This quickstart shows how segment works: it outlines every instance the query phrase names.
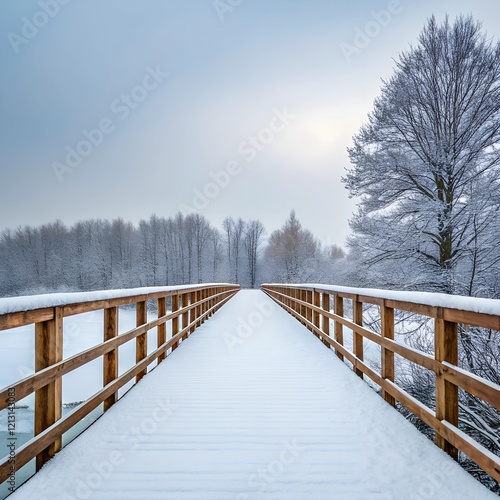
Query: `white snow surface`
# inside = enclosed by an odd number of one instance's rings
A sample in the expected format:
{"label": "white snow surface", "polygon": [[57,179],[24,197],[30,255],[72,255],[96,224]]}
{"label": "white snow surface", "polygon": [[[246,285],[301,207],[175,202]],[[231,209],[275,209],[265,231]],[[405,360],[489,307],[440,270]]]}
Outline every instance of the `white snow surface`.
{"label": "white snow surface", "polygon": [[261,286],[285,286],[307,288],[315,288],[329,291],[353,294],[409,302],[436,307],[442,307],[492,315],[500,316],[500,299],[493,299],[473,297],[427,292],[396,291],[380,289],[347,287],[318,284],[265,284]]}
{"label": "white snow surface", "polygon": [[36,475],[9,498],[13,500],[35,499],[164,500],[248,500],[261,499],[284,500],[348,500],[493,499],[497,497],[465,472],[372,390],[305,328],[260,291],[241,291],[81,436],[67,446]]}
{"label": "white snow surface", "polygon": [[24,296],[14,297],[0,298],[0,314],[4,314],[58,306],[103,300],[108,300],[130,296],[156,293],[197,288],[201,286],[227,286],[231,284],[213,283],[215,284],[205,284],[151,287],[146,287],[85,292],[74,292],[54,293]]}

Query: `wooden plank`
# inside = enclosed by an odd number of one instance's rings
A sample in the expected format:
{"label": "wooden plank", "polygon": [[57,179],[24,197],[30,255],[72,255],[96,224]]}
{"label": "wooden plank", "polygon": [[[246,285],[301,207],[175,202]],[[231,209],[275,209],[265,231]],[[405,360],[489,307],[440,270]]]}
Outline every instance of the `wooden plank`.
{"label": "wooden plank", "polygon": [[[354,330],[353,333],[353,346],[354,354],[356,358],[362,361],[364,359],[363,344],[363,336],[359,332]],[[363,322],[363,304],[357,299],[353,301],[353,322],[358,325],[362,326]],[[363,372],[356,367],[354,367],[354,371],[359,377],[363,378]]]}
{"label": "wooden plank", "polygon": [[500,410],[500,386],[458,367],[446,363],[442,363],[439,372],[445,379],[453,384],[458,386],[467,392],[487,402],[498,410]]}
{"label": "wooden plank", "polygon": [[[390,308],[383,304],[380,309],[381,319],[381,333],[383,338],[391,340],[394,340],[394,309]],[[395,371],[394,370],[394,352],[383,346],[381,348],[381,375],[383,379],[394,382]],[[395,398],[384,390],[382,390],[382,396],[385,400],[387,402],[393,406],[395,406]]]}
{"label": "wooden plank", "polygon": [[407,302],[389,299],[386,299],[386,306],[391,308],[405,311],[423,315],[430,317],[435,317],[437,313],[437,308],[435,307],[422,304],[411,303]]}
{"label": "wooden plank", "polygon": [[[106,386],[118,377],[118,349],[116,348],[103,355],[103,386]],[[104,310],[104,342],[114,338],[118,335],[118,307],[112,307]],[[116,391],[104,401],[104,411],[107,411],[118,399],[118,394]]]}
{"label": "wooden plank", "polygon": [[[441,316],[435,319],[435,359],[439,362],[447,362],[453,365],[458,365],[458,325],[447,321],[442,318],[442,314],[438,314]],[[448,422],[453,426],[458,427],[458,387],[444,378],[441,373],[436,373],[436,418],[441,421],[444,420]],[[458,459],[458,450],[443,436],[436,432],[435,443],[456,460]]]}
{"label": "wooden plank", "polygon": [[44,308],[35,310],[10,313],[0,315],[0,331],[9,329],[52,320],[54,317],[54,308]]}
{"label": "wooden plank", "polygon": [[496,316],[485,314],[466,311],[453,309],[443,309],[443,319],[447,321],[468,325],[471,325],[500,331],[500,316]]}
{"label": "wooden plank", "polygon": [[[35,370],[40,371],[62,360],[63,350],[63,317],[61,307],[55,307],[53,313],[54,319],[35,324]],[[61,418],[62,414],[62,378],[58,378],[35,392],[35,413],[34,432],[35,436],[40,434]],[[60,437],[40,450],[36,457],[36,468],[37,472],[62,446],[62,440]]]}
{"label": "wooden plank", "polygon": [[[136,337],[136,363],[138,363],[144,359],[147,355],[147,332],[144,333]],[[136,326],[139,327],[147,323],[147,303],[145,300],[136,303]],[[136,383],[140,381],[143,376],[147,374],[147,368],[137,374],[136,379]]]}
{"label": "wooden plank", "polygon": [[[157,346],[160,346],[165,343],[166,339],[166,323],[163,323],[157,326]],[[166,297],[161,297],[157,299],[157,307],[158,311],[157,314],[159,318],[166,316]],[[161,363],[165,358],[165,353],[162,353],[158,358],[158,363]]]}

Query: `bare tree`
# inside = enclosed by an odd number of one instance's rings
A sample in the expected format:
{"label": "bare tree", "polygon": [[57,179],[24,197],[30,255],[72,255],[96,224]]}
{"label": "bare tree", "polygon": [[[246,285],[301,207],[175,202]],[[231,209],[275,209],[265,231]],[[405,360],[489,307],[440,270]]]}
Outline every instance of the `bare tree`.
{"label": "bare tree", "polygon": [[251,289],[255,287],[257,275],[258,252],[265,229],[261,222],[257,220],[251,220],[246,225],[244,232],[243,244],[246,251],[250,285]]}
{"label": "bare tree", "polygon": [[223,222],[223,226],[226,242],[230,276],[230,280],[234,280],[234,283],[239,283],[240,273],[240,254],[242,246],[242,242],[245,226],[244,221],[240,218],[236,221],[230,217],[227,217]]}

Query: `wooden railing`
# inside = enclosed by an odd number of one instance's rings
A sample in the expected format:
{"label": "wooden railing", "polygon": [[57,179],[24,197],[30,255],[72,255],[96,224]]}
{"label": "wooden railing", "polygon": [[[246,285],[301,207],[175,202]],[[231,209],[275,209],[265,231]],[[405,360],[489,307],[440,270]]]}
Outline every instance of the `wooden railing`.
{"label": "wooden railing", "polygon": [[[73,303],[66,303],[34,310],[19,310],[0,315],[0,331],[31,324],[35,324],[35,373],[12,384],[0,391],[0,410],[3,410],[35,392],[34,432],[35,437],[16,450],[14,467],[16,471],[36,457],[36,471],[62,447],[62,435],[102,403],[104,412],[118,400],[118,390],[133,379],[137,382],[147,373],[148,366],[156,360],[160,362],[198,327],[239,290],[240,286],[219,284],[166,288],[144,293]],[[63,318],[96,310],[104,310],[103,342],[76,355],[63,360]],[[62,417],[62,376],[100,357],[103,359],[103,387],[71,412]],[[135,339],[136,364],[119,376],[118,371],[118,347]],[[135,303],[136,313],[136,328],[118,335],[118,307]],[[12,457],[7,456],[0,461],[0,483],[4,482],[15,472],[12,468]],[[157,348],[148,355],[147,332],[157,327]],[[156,301],[158,314],[155,320],[147,322],[147,301]],[[172,321],[171,337],[167,339],[166,321]],[[170,296],[171,312],[167,314],[167,300]]]}
{"label": "wooden railing", "polygon": [[[423,302],[400,300],[375,293],[363,293],[362,289],[347,289],[343,287],[272,285],[262,285],[262,290],[307,327],[327,346],[333,348],[340,360],[346,359],[352,364],[354,372],[362,379],[365,374],[380,387],[383,398],[393,406],[397,400],[422,421],[435,430],[435,443],[456,459],[460,450],[497,481],[500,481],[500,458],[458,428],[458,392],[459,388],[500,410],[500,386],[458,367],[458,324],[482,327],[500,331],[500,316],[447,307],[442,307]],[[434,357],[394,340],[394,310],[406,311],[434,318]],[[395,383],[395,354],[435,373],[435,411],[425,405]],[[381,372],[377,373],[363,360],[364,338],[372,341],[381,347]],[[363,327],[363,304],[374,304],[380,308],[381,334]],[[344,346],[343,326],[353,330],[352,352]],[[352,321],[344,316],[344,299],[352,300]],[[330,332],[330,320],[334,320],[334,331]]]}

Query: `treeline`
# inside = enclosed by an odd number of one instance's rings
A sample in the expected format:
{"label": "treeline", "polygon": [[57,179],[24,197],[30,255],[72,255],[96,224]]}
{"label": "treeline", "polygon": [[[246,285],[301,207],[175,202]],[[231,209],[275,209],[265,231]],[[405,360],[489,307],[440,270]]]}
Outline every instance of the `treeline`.
{"label": "treeline", "polygon": [[28,226],[4,230],[0,236],[0,295],[5,296],[62,291],[73,291],[171,285],[207,282],[234,282],[252,288],[264,281],[328,281],[333,277],[335,263],[345,255],[339,247],[323,248],[310,231],[303,229],[293,211],[283,227],[273,232],[268,238],[263,224],[257,220],[246,221],[226,217],[220,229],[215,227],[202,214],[179,214],[168,218],[153,216],[135,225],[120,218],[111,221],[98,219],[80,221],[69,227],[60,221],[35,227]]}

